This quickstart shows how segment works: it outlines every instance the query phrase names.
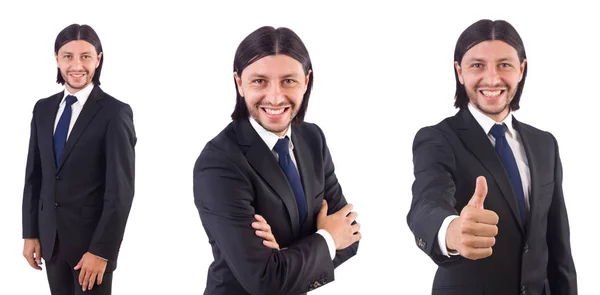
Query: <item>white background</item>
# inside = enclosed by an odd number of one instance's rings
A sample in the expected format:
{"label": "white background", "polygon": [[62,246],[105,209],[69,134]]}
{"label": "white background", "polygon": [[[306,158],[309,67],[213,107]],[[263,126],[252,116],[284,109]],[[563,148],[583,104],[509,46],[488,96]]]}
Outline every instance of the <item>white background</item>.
{"label": "white background", "polygon": [[310,294],[430,294],[436,265],[418,249],[406,222],[413,178],[411,144],[417,130],[454,114],[453,50],[458,37],[465,28],[481,18],[503,19],[513,23],[524,41],[530,69],[517,118],[554,134],[559,142],[564,171],[564,190],[571,226],[573,256],[577,269],[580,294],[592,294],[597,282],[598,251],[596,213],[600,205],[597,186],[600,164],[597,143],[598,83],[600,76],[597,11],[576,1],[536,5],[504,1],[425,1],[405,3],[370,1],[363,4],[298,1],[221,1],[211,6],[171,0],[159,4],[97,1],[3,1],[0,8],[0,124],[1,128],[0,209],[0,294],[49,294],[45,272],[33,271],[22,256],[21,203],[31,112],[36,101],[62,90],[55,82],[56,74],[53,46],[57,33],[72,22],[89,24],[98,32],[104,48],[103,90],[132,106],[138,138],[136,192],[113,284],[113,294],[202,294],[212,254],[192,198],[192,167],[204,144],[227,125],[235,100],[232,66],[235,50],[242,39],[261,25],[285,26],[294,30],[305,42],[314,64],[315,82],[306,120],[320,125],[325,132],[345,195],[358,211],[363,234],[358,254],[336,270],[336,280]]}

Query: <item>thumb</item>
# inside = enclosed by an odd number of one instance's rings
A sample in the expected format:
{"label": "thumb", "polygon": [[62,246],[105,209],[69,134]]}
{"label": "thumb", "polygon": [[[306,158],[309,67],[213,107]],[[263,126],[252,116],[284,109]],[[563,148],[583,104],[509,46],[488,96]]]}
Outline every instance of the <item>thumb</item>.
{"label": "thumb", "polygon": [[39,245],[36,245],[34,250],[35,252],[35,256],[36,256],[35,258],[36,262],[38,265],[41,264],[41,249]]}
{"label": "thumb", "polygon": [[326,200],[324,200],[323,199],[321,208],[319,212],[319,218],[323,218],[327,217],[328,207]]}
{"label": "thumb", "polygon": [[468,204],[469,206],[481,209],[483,209],[484,200],[485,200],[488,190],[487,184],[486,180],[484,176],[479,176],[476,180],[476,184],[475,191],[473,195]]}
{"label": "thumb", "polygon": [[82,268],[83,262],[83,257],[74,268],[74,270],[80,270]]}

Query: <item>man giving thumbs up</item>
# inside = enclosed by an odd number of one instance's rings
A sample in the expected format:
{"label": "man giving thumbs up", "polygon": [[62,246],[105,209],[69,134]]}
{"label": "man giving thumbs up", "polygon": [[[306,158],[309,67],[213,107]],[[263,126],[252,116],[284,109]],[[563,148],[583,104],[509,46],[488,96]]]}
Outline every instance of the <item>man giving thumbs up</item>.
{"label": "man giving thumbs up", "polygon": [[576,272],[571,252],[569,223],[562,187],[562,168],[557,141],[551,133],[537,129],[516,119],[514,113],[518,110],[527,72],[527,60],[523,43],[515,28],[506,21],[479,20],[467,28],[458,39],[455,49],[454,62],[456,89],[454,106],[460,109],[456,115],[445,119],[436,125],[423,128],[417,132],[413,144],[414,182],[412,188],[412,203],[407,218],[408,224],[414,235],[416,245],[438,265],[432,288],[433,295],[505,295],[509,294],[556,295],[577,295]]}

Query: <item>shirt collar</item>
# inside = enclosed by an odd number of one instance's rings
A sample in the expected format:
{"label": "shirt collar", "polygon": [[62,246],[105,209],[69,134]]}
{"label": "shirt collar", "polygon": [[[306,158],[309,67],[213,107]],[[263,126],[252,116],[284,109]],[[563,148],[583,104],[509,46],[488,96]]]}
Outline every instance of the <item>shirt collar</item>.
{"label": "shirt collar", "polygon": [[63,97],[60,104],[64,104],[67,95],[72,95],[76,97],[77,98],[77,102],[81,103],[83,106],[89,97],[94,86],[94,85],[95,84],[91,83],[76,93],[74,94],[69,93],[69,92],[65,87]]}
{"label": "shirt collar", "polygon": [[469,102],[468,104],[468,108],[470,112],[473,116],[477,122],[488,135],[494,124],[500,124],[505,123],[508,131],[511,136],[513,136],[516,134],[512,124],[512,120],[513,116],[511,110],[506,117],[502,122],[495,122],[494,120],[487,116],[477,109]]}
{"label": "shirt collar", "polygon": [[272,150],[279,139],[286,136],[290,139],[289,144],[290,142],[290,148],[293,150],[294,147],[291,138],[291,126],[289,126],[284,136],[280,137],[277,135],[267,130],[263,127],[255,120],[251,117],[249,117],[249,121],[254,129],[265,143],[270,150]]}

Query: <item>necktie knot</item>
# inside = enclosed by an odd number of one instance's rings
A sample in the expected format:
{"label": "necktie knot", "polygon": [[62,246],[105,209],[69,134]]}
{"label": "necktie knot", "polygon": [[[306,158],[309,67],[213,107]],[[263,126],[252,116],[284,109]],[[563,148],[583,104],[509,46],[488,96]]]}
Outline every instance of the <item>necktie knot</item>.
{"label": "necktie knot", "polygon": [[280,156],[289,154],[289,139],[287,136],[283,138],[280,138],[277,142],[274,147],[275,152]]}
{"label": "necktie knot", "polygon": [[72,95],[67,95],[65,99],[67,106],[71,106],[73,104],[77,101],[77,97],[76,97]]}
{"label": "necktie knot", "polygon": [[507,129],[507,126],[503,123],[501,124],[494,124],[490,131],[490,133],[497,141],[500,137],[501,138],[505,137],[505,133]]}

